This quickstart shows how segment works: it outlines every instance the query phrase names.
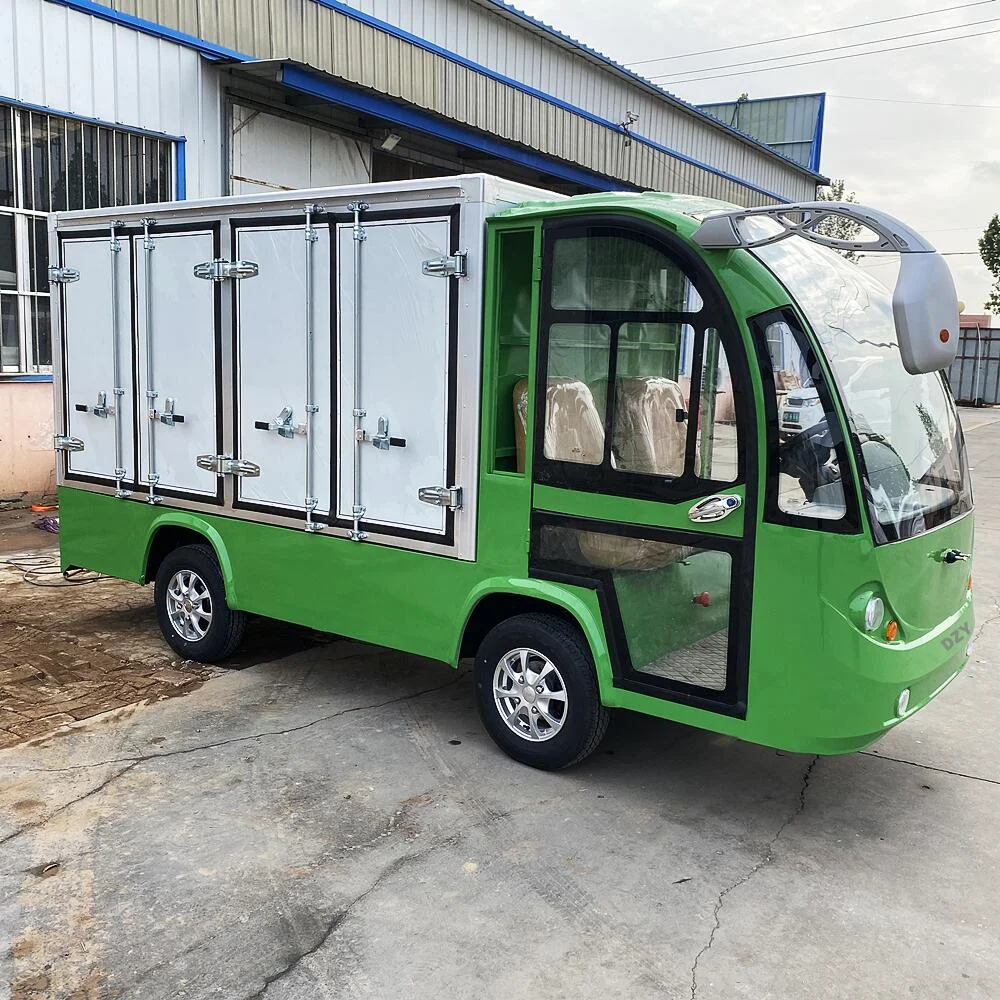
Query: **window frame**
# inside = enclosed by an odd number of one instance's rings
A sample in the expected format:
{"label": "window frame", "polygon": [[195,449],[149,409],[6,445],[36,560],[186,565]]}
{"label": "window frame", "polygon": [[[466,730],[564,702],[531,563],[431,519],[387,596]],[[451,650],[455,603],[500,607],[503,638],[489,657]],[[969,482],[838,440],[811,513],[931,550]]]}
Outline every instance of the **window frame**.
{"label": "window frame", "polygon": [[[49,213],[35,206],[35,181],[43,182],[49,199],[60,182],[66,201],[52,207],[54,211],[66,211],[71,194],[80,193],[83,208],[91,195],[97,202],[92,207],[112,207],[133,202],[129,199],[122,203],[115,197],[117,162],[105,163],[105,135],[109,136],[112,153],[118,148],[117,136],[123,137],[129,151],[136,145],[140,152],[140,161],[131,172],[141,174],[147,191],[152,177],[161,200],[177,198],[181,185],[179,148],[183,138],[137,129],[123,128],[112,124],[24,104],[0,101],[0,111],[11,139],[10,161],[12,165],[13,205],[0,204],[0,213],[14,219],[15,288],[0,290],[0,297],[13,296],[17,301],[18,366],[0,365],[0,381],[27,375],[51,375],[53,363],[40,364],[35,319],[39,300],[52,298],[44,268],[39,274],[36,289],[32,284],[29,229],[36,219],[46,219]],[[45,125],[44,176],[35,177],[35,149],[31,137],[35,122]],[[75,151],[80,158],[79,192],[70,192],[70,169]],[[61,181],[55,178],[52,162],[54,129],[62,167]],[[85,161],[88,134],[92,136],[94,168],[87,173]],[[161,168],[167,166],[167,191],[160,190]],[[79,151],[69,149],[70,134],[79,137]],[[151,147],[156,154],[152,159],[147,155]],[[110,200],[101,194],[105,191],[112,193]],[[48,233],[44,242],[47,259]],[[50,348],[51,352],[51,310],[50,306]]]}
{"label": "window frame", "polygon": [[[609,213],[549,220],[542,228],[542,268],[536,358],[532,477],[536,483],[600,494],[679,503],[716,492],[729,491],[747,483],[747,439],[756,434],[756,418],[748,356],[731,307],[710,269],[693,250],[665,226],[643,217]],[[615,469],[611,464],[618,347],[621,327],[630,322],[675,324],[690,327],[694,337],[687,408],[700,404],[703,360],[707,329],[716,330],[727,361],[733,391],[737,440],[736,474],[732,480],[703,479],[695,473],[695,454],[699,420],[688,418],[683,474],[674,477]],[[559,239],[611,235],[650,244],[681,270],[702,299],[700,312],[571,310],[552,307],[554,248]],[[609,325],[612,329],[609,345],[608,388],[604,414],[605,444],[601,464],[580,464],[545,457],[544,444],[550,329],[556,323],[588,323]]]}
{"label": "window frame", "polygon": [[[762,517],[764,522],[837,534],[860,534],[862,530],[861,513],[857,494],[855,473],[846,442],[842,416],[835,406],[828,372],[818,352],[814,349],[803,322],[792,307],[783,307],[750,317],[747,322],[756,351],[762,382],[765,428],[765,485]],[[834,519],[810,517],[783,511],[779,506],[780,442],[777,397],[777,384],[766,334],[767,326],[777,322],[785,322],[810,372],[825,414],[836,421],[839,433],[834,446],[840,471],[846,509],[842,517]]]}

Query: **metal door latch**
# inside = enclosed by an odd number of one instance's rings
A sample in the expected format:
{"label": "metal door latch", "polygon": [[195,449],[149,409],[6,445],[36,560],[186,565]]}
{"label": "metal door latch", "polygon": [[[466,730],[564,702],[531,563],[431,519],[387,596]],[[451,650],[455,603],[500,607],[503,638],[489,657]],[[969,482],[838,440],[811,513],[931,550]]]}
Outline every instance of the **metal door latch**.
{"label": "metal door latch", "polygon": [[107,393],[103,391],[97,393],[97,404],[93,406],[78,403],[74,405],[74,409],[78,412],[89,412],[98,417],[106,419],[109,415],[113,415],[116,412],[114,406],[109,407],[107,404]]}
{"label": "metal door latch", "polygon": [[741,506],[743,500],[736,494],[723,494],[708,497],[693,505],[688,512],[689,520],[696,522],[711,522],[720,520],[726,517]]}
{"label": "metal door latch", "polygon": [[259,477],[261,471],[259,465],[249,461],[235,458],[228,455],[201,455],[196,457],[196,465],[201,469],[215,473],[219,476],[230,475],[251,478]]}
{"label": "metal door latch", "polygon": [[270,431],[274,431],[280,436],[287,439],[292,439],[296,434],[306,436],[306,426],[301,424],[297,425],[292,423],[293,415],[293,408],[285,406],[273,421],[254,421],[255,429]]}
{"label": "metal door latch", "polygon": [[156,420],[168,426],[172,426],[178,423],[184,423],[185,419],[183,415],[175,413],[175,399],[171,397],[166,397],[163,411],[158,412],[154,409],[150,410],[150,418]]}
{"label": "metal door latch", "polygon": [[71,267],[61,267],[53,265],[48,268],[48,281],[53,284],[73,282],[79,280],[80,276],[79,270]]}
{"label": "metal door latch", "polygon": [[238,260],[232,261],[219,258],[211,261],[203,262],[194,266],[193,273],[195,277],[213,281],[221,281],[229,279],[242,279],[257,276],[259,272],[258,264],[251,261]]}
{"label": "metal door latch", "polygon": [[423,261],[421,270],[424,275],[447,277],[466,277],[468,273],[468,251],[463,250],[449,256]]}
{"label": "metal door latch", "polygon": [[458,486],[447,487],[441,486],[418,488],[418,499],[422,502],[437,506],[446,507],[452,509],[461,509],[463,499],[463,488]]}
{"label": "metal door latch", "polygon": [[69,452],[84,451],[84,442],[78,438],[66,435],[62,435],[56,434],[53,439],[53,446],[55,450],[60,450]]}
{"label": "metal door latch", "polygon": [[371,444],[379,450],[387,450],[391,447],[406,447],[406,438],[389,437],[389,419],[383,416],[378,418],[377,433],[371,439]]}

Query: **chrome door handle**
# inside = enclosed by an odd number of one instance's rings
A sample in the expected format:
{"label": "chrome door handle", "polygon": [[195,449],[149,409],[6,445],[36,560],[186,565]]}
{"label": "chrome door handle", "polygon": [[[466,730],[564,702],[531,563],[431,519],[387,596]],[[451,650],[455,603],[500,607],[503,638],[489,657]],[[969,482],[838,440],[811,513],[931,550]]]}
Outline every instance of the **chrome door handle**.
{"label": "chrome door handle", "polygon": [[957,562],[966,562],[970,560],[970,555],[954,548],[941,552],[941,557],[944,562],[948,564],[953,564]]}
{"label": "chrome door handle", "polygon": [[709,496],[693,505],[688,512],[689,519],[694,522],[711,522],[720,520],[726,517],[741,506],[742,501],[740,496],[733,494],[722,494]]}

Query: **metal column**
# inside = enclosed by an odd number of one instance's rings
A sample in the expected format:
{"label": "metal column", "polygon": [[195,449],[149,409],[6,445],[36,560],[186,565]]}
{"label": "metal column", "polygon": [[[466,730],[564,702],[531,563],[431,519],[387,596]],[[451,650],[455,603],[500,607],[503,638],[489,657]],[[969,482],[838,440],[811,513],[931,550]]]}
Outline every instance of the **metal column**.
{"label": "metal column", "polygon": [[305,530],[309,532],[322,531],[323,525],[312,518],[319,502],[314,494],[313,481],[314,456],[313,452],[314,418],[319,409],[314,399],[314,250],[318,235],[313,225],[313,216],[322,212],[322,207],[315,204],[307,204],[304,209],[305,215],[305,420]]}
{"label": "metal column", "polygon": [[362,244],[367,237],[361,223],[361,213],[370,208],[366,202],[351,202],[347,209],[354,214],[353,236],[354,242],[354,367],[353,390],[354,444],[353,471],[353,527],[350,534],[351,540],[360,541],[368,537],[359,524],[366,510],[361,502],[361,450],[365,437],[362,421],[366,414],[361,404],[362,280]]}
{"label": "metal column", "polygon": [[155,430],[158,418],[156,405],[157,393],[155,389],[153,363],[152,254],[155,249],[155,245],[150,234],[150,228],[155,224],[155,220],[150,218],[142,218],[139,223],[143,226],[144,274],[146,362],[146,396],[148,403],[147,417],[148,467],[147,481],[149,485],[147,503],[154,504],[162,502],[162,498],[156,494],[156,486],[160,478],[156,472],[155,449]]}
{"label": "metal column", "polygon": [[130,496],[130,491],[124,489],[123,481],[127,474],[124,465],[123,450],[122,407],[125,391],[122,385],[120,357],[120,330],[118,266],[121,243],[115,232],[125,224],[120,220],[112,220],[109,224],[109,248],[110,254],[112,343],[113,359],[112,371],[114,404],[114,430],[116,498],[124,498]]}

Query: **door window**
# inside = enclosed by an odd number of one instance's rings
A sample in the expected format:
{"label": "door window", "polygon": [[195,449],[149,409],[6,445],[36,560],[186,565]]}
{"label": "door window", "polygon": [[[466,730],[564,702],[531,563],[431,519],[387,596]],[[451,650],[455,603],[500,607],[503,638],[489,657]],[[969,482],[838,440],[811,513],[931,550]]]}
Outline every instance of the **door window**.
{"label": "door window", "polygon": [[844,478],[849,468],[840,422],[834,410],[822,368],[793,312],[782,309],[753,319],[750,324],[756,343],[763,377],[769,441],[768,491],[765,502],[766,520],[836,531],[852,531],[858,529],[858,514],[851,489],[845,491]]}
{"label": "door window", "polygon": [[737,481],[741,475],[737,407],[718,308],[710,308],[680,261],[653,236],[607,226],[564,227],[547,236],[545,278],[542,296],[540,380],[536,401],[537,459],[535,473],[538,481],[597,491],[663,498],[698,495]]}
{"label": "door window", "polygon": [[535,568],[594,582],[602,590],[617,641],[620,673],[642,686],[726,702],[738,700],[736,660],[730,656],[731,598],[734,564],[739,559],[736,544],[730,540],[673,535],[649,529],[625,532],[613,525],[590,522],[585,526],[568,518],[537,515],[532,552]]}

